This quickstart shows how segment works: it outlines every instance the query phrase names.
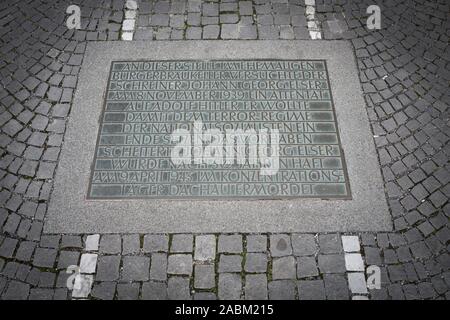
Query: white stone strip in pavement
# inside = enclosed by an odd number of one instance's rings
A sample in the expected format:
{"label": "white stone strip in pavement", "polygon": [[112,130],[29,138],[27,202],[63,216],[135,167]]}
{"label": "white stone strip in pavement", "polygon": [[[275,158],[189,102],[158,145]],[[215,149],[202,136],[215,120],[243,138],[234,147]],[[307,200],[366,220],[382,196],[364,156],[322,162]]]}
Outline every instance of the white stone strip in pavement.
{"label": "white stone strip in pavement", "polygon": [[321,39],[322,39],[322,34],[321,30],[320,23],[316,18],[315,13],[315,0],[305,0],[307,24],[310,36],[312,40]]}
{"label": "white stone strip in pavement", "polygon": [[136,21],[138,14],[138,8],[137,1],[135,0],[126,0],[125,7],[125,17],[122,23],[122,30],[121,39],[124,40],[128,41],[133,40],[133,37],[136,26]]}
{"label": "white stone strip in pavement", "polygon": [[347,272],[348,282],[349,288],[352,294],[352,300],[368,300],[368,293],[366,280],[365,273],[365,267],[364,262],[362,256],[360,252],[360,244],[358,236],[346,236],[344,235],[341,237],[345,256],[345,264]]}
{"label": "white stone strip in pavement", "polygon": [[85,247],[81,256],[80,264],[79,269],[79,274],[76,275],[72,292],[72,298],[79,299],[84,299],[88,298],[91,291],[94,280],[94,275],[96,271],[100,235],[98,233],[93,235],[87,235],[85,243]]}

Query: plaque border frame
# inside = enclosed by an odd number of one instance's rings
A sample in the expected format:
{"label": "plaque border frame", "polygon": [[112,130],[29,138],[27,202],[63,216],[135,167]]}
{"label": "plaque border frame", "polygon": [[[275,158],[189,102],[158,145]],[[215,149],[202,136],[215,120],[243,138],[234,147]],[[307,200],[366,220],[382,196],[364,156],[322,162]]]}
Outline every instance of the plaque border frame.
{"label": "plaque border frame", "polygon": [[[99,125],[96,141],[96,145],[91,166],[91,172],[86,196],[86,200],[119,200],[138,199],[151,201],[152,200],[175,200],[180,201],[185,200],[208,201],[220,200],[224,201],[229,200],[236,200],[255,201],[293,199],[299,198],[302,199],[316,199],[327,200],[331,199],[352,200],[352,196],[351,189],[345,157],[345,152],[341,142],[339,130],[331,85],[329,77],[327,61],[324,59],[228,59],[225,61],[273,61],[277,62],[290,61],[319,61],[324,63],[324,67],[326,74],[326,79],[330,96],[333,117],[336,130],[338,144],[341,154],[339,157],[342,162],[342,169],[344,173],[345,183],[347,194],[342,196],[340,195],[299,195],[277,196],[212,196],[208,197],[196,196],[179,196],[175,197],[149,196],[135,196],[125,197],[115,196],[109,197],[103,196],[91,197],[92,182],[95,164],[97,159],[97,153],[101,136],[101,128],[106,110],[108,88],[113,70],[114,63],[147,62],[163,62],[161,61],[174,62],[184,61],[191,62],[196,62],[202,60],[145,60],[139,59],[137,60],[115,60],[111,61],[110,66],[105,94],[102,105],[102,110],[98,119]],[[207,61],[224,61],[224,59],[211,59]]]}

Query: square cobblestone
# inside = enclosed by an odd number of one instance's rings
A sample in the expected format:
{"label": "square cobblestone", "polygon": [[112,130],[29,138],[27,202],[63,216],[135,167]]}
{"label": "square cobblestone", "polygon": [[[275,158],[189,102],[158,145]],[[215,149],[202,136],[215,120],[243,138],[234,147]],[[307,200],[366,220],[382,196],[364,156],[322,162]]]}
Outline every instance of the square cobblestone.
{"label": "square cobblestone", "polygon": [[151,257],[150,278],[150,279],[154,280],[163,281],[167,280],[167,255],[164,253],[153,253]]}
{"label": "square cobblestone", "polygon": [[345,260],[343,255],[341,254],[332,254],[328,255],[320,255],[318,256],[318,260],[319,268],[322,273],[343,273],[346,271],[345,264]]}
{"label": "square cobblestone", "polygon": [[240,274],[226,273],[222,273],[219,275],[218,286],[218,295],[219,299],[224,300],[237,300],[241,299],[242,281]]}
{"label": "square cobblestone", "polygon": [[214,266],[212,265],[195,265],[194,286],[195,288],[202,289],[210,289],[214,287],[215,285],[215,277]]}
{"label": "square cobblestone", "polygon": [[168,262],[168,274],[185,275],[190,275],[192,274],[193,264],[192,255],[188,254],[172,254],[174,255],[169,255]]}
{"label": "square cobblestone", "polygon": [[119,279],[120,256],[100,256],[98,259],[97,272],[95,277],[96,281],[114,281]]}
{"label": "square cobblestone", "polygon": [[317,244],[316,244],[314,235],[308,234],[292,234],[291,236],[293,251],[294,255],[299,256],[304,256],[313,255],[317,252],[318,248]]}
{"label": "square cobblestone", "polygon": [[104,235],[101,237],[100,244],[100,251],[101,253],[110,254],[120,254],[121,252],[121,240],[120,235]]}
{"label": "square cobblestone", "polygon": [[292,254],[292,250],[290,238],[288,235],[284,234],[275,234],[270,236],[270,252],[272,257],[278,257],[290,255]]}
{"label": "square cobblestone", "polygon": [[245,300],[268,300],[268,289],[267,278],[266,274],[248,274],[245,278],[245,286],[244,290],[245,294]]}
{"label": "square cobblestone", "polygon": [[168,296],[167,295],[167,285],[164,283],[151,281],[149,282],[143,283],[142,288],[142,299],[145,300],[167,300]]}
{"label": "square cobblestone", "polygon": [[192,252],[193,250],[193,235],[191,234],[176,234],[172,236],[172,238],[170,252],[181,253],[188,252]]}
{"label": "square cobblestone", "polygon": [[303,280],[298,282],[298,290],[299,300],[324,300],[326,299],[325,294],[325,289],[324,285],[323,280]]}
{"label": "square cobblestone", "polygon": [[236,235],[238,234],[234,235],[219,235],[218,248],[218,252],[221,253],[241,253],[243,250],[242,235]]}
{"label": "square cobblestone", "polygon": [[190,300],[191,298],[189,283],[189,279],[188,278],[178,277],[171,277],[168,281],[168,298],[171,300]]}
{"label": "square cobblestone", "polygon": [[132,256],[124,256],[122,261],[123,267],[121,279],[124,281],[145,281],[149,280],[150,258],[146,257]]}
{"label": "square cobblestone", "polygon": [[318,240],[319,238],[319,242],[320,252],[326,254],[330,253],[338,253],[342,252],[342,243],[340,238],[339,235],[335,234],[320,234]]}
{"label": "square cobblestone", "polygon": [[247,252],[263,252],[267,251],[267,236],[265,235],[247,235],[246,240],[246,248]]}
{"label": "square cobblestone", "polygon": [[295,259],[292,255],[287,257],[275,258],[272,262],[272,277],[274,280],[285,279],[295,279],[296,277],[296,264]]}
{"label": "square cobblestone", "polygon": [[314,257],[299,257],[301,258],[297,258],[297,274],[298,278],[305,278],[312,277],[320,275],[319,274],[316,261]]}
{"label": "square cobblestone", "polygon": [[167,235],[161,234],[149,234],[144,236],[144,243],[143,248],[144,252],[168,252],[169,237]]}
{"label": "square cobblestone", "polygon": [[242,270],[242,256],[238,255],[227,255],[221,254],[219,260],[219,266],[218,271],[219,273],[228,272],[241,272]]}
{"label": "square cobblestone", "polygon": [[246,272],[255,273],[263,273],[267,272],[267,265],[268,261],[267,256],[265,253],[248,253],[246,256],[245,264],[244,268]]}
{"label": "square cobblestone", "polygon": [[296,286],[294,281],[288,280],[280,280],[278,281],[273,281],[269,282],[268,287],[269,296],[269,300],[294,300],[296,297]]}

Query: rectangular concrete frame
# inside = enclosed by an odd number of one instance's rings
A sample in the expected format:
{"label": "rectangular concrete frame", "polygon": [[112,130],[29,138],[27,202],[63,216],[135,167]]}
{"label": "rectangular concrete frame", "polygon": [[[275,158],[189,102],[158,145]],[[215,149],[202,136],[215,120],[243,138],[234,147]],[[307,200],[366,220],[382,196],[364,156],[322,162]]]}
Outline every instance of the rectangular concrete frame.
{"label": "rectangular concrete frame", "polygon": [[[350,44],[345,41],[316,41],[227,41],[109,42],[89,43],[84,58],[67,129],[44,227],[45,233],[178,233],[185,232],[204,233],[227,232],[279,232],[392,231],[392,223],[385,196],[383,183],[358,76],[354,55]],[[219,59],[326,59],[339,132],[349,176],[352,200],[293,199],[285,200],[239,200],[231,201],[131,199],[127,200],[86,200],[89,181],[111,62],[123,60],[199,60]]]}

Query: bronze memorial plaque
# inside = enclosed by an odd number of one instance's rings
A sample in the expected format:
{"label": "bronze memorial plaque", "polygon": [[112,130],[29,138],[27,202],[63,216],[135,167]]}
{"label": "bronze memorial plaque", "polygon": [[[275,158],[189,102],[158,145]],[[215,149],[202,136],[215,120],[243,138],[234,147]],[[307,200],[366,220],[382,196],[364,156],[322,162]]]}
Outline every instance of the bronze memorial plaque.
{"label": "bronze memorial plaque", "polygon": [[238,60],[178,61],[117,61],[112,63],[100,124],[87,199],[122,199],[139,198],[180,199],[239,199],[326,198],[351,199],[348,177],[339,136],[325,60]]}

